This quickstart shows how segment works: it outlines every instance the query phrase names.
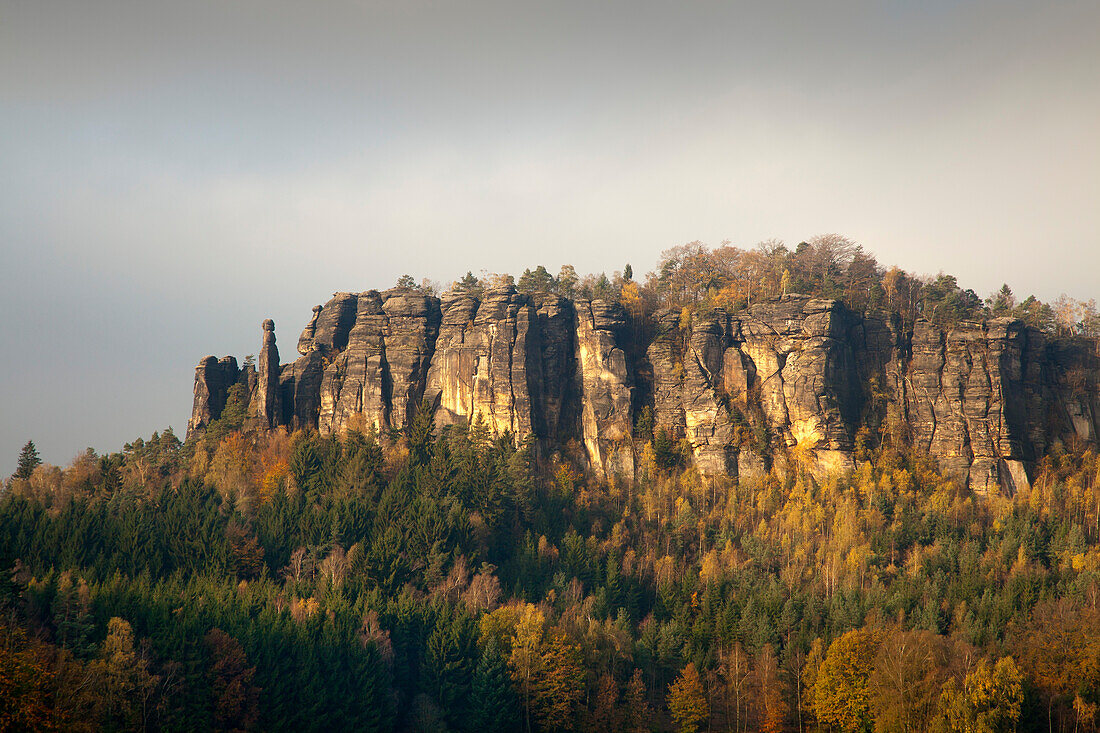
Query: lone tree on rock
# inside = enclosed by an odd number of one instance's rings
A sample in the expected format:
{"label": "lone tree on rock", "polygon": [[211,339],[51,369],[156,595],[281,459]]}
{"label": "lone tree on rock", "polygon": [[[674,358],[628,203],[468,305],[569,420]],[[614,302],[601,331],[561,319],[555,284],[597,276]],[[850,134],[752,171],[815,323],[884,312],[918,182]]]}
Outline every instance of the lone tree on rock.
{"label": "lone tree on rock", "polygon": [[32,440],[28,440],[22,449],[20,453],[16,472],[13,474],[14,478],[29,479],[35,470],[42,462],[35,445]]}

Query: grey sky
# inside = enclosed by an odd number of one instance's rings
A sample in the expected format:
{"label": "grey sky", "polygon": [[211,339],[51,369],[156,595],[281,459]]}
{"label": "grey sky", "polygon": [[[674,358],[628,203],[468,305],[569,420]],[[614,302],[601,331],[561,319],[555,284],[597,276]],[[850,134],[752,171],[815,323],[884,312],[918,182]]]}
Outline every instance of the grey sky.
{"label": "grey sky", "polygon": [[773,236],[795,243],[818,232],[844,232],[887,262],[921,274],[947,270],[984,295],[1006,281],[1020,294],[1100,298],[1100,4],[1092,2],[525,3],[86,2],[0,0],[0,332],[4,361],[0,393],[0,475],[11,473],[19,447],[33,437],[47,461],[64,465],[85,445],[106,451],[171,424],[182,435],[190,409],[193,366],[206,353],[244,355],[259,350],[261,318],[273,316],[286,359],[314,305],[334,291],[389,287],[402,272],[449,282],[470,269],[520,273],[526,266],[574,264],[579,271],[650,270],[661,250],[693,239],[749,246]]}

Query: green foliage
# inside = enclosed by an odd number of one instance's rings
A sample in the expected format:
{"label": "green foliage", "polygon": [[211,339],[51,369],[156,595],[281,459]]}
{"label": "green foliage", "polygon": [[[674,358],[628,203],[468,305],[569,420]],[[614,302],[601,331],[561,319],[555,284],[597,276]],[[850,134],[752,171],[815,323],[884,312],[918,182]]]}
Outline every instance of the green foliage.
{"label": "green foliage", "polygon": [[228,434],[241,428],[247,415],[247,394],[245,385],[238,382],[230,386],[227,392],[226,403],[219,417],[210,423],[203,437],[203,441],[207,448],[211,449],[219,444]]}
{"label": "green foliage", "polygon": [[941,274],[923,289],[923,314],[929,321],[942,325],[949,325],[965,319],[969,319],[981,316],[982,301],[971,289],[964,290],[959,287],[955,276]]}
{"label": "green foliage", "polygon": [[480,293],[483,288],[482,284],[478,278],[468,271],[464,277],[456,283],[460,289],[473,293]]}
{"label": "green foliage", "polygon": [[[1092,606],[1100,581],[1100,527],[1095,500],[1100,461],[1093,452],[1054,451],[1040,463],[1032,492],[978,501],[936,472],[930,459],[875,440],[865,444],[860,467],[849,475],[815,478],[797,467],[737,483],[682,468],[683,445],[658,429],[637,482],[609,485],[584,475],[559,456],[551,476],[536,472],[527,446],[490,433],[483,422],[435,429],[423,410],[394,445],[362,434],[226,435],[212,453],[237,450],[254,499],[246,511],[219,487],[199,445],[190,461],[164,432],[108,456],[83,456],[60,477],[56,494],[11,492],[0,498],[0,546],[6,554],[0,602],[14,627],[12,674],[32,682],[49,676],[49,694],[11,697],[23,715],[86,721],[93,728],[140,726],[170,730],[228,728],[516,730],[644,729],[675,717],[676,725],[773,731],[813,724],[843,730],[996,729],[1038,721],[1087,729],[1100,694],[1100,620]],[[111,658],[119,670],[114,688],[78,686]],[[696,670],[702,696],[668,696],[689,664]],[[1020,697],[998,661],[1010,653],[1018,665]],[[967,678],[985,658],[989,678]],[[289,480],[269,483],[264,476],[281,471]],[[130,625],[129,648],[117,623]]]}
{"label": "green foliage", "polygon": [[653,439],[653,449],[657,466],[666,471],[682,467],[685,463],[687,457],[684,444],[680,441],[676,440],[665,427],[661,427],[655,433]]}
{"label": "green foliage", "polygon": [[521,292],[552,292],[555,283],[554,278],[543,265],[538,265],[534,271],[526,269],[517,284],[517,289]]}
{"label": "green foliage", "polygon": [[501,650],[499,642],[494,637],[488,637],[483,644],[473,676],[469,730],[474,731],[485,731],[485,733],[503,733],[520,728],[520,711],[517,698],[511,682],[506,659]]}
{"label": "green foliage", "polygon": [[35,470],[42,462],[35,445],[32,440],[28,440],[21,450],[18,459],[17,468],[14,474],[14,478],[25,479],[29,479]]}

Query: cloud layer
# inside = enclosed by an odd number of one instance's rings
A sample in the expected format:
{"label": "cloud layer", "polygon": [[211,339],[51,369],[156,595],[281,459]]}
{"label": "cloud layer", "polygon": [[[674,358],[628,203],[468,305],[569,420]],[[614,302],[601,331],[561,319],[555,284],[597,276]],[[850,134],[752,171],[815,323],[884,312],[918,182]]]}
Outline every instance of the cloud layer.
{"label": "cloud layer", "polygon": [[245,355],[259,348],[259,320],[272,315],[287,353],[313,306],[335,290],[390,286],[402,272],[449,282],[468,270],[514,271],[571,262],[580,272],[650,267],[664,248],[695,239],[748,246],[774,236],[793,243],[819,232],[842,231],[888,262],[925,274],[947,269],[983,295],[1006,281],[1020,293],[1096,298],[1100,223],[1100,8],[1094,3],[769,3],[766,10],[721,3],[275,3],[7,2],[0,2],[0,301],[7,373],[0,390],[0,473],[11,472],[19,446],[32,436],[50,462],[64,463],[88,443],[104,451],[169,424],[182,433],[189,409],[191,368],[206,353]]}

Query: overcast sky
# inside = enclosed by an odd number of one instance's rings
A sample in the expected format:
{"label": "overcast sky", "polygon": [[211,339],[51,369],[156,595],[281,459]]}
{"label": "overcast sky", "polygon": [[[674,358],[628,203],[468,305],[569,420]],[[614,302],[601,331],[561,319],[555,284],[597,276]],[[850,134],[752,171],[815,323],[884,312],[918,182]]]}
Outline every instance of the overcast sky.
{"label": "overcast sky", "polygon": [[170,425],[182,436],[190,412],[194,365],[206,354],[243,356],[259,350],[262,318],[273,317],[286,361],[313,306],[338,291],[389,287],[403,273],[449,282],[469,270],[519,273],[527,266],[572,264],[580,271],[651,270],[661,250],[693,240],[744,246],[775,236],[793,245],[814,234],[838,231],[861,243],[883,262],[928,275],[944,269],[984,296],[1006,281],[1021,295],[1100,297],[1100,3],[1088,2],[524,3],[397,2],[393,3],[0,0],[0,476],[12,472],[20,445],[33,437],[47,462],[66,464],[86,445],[105,452]]}

